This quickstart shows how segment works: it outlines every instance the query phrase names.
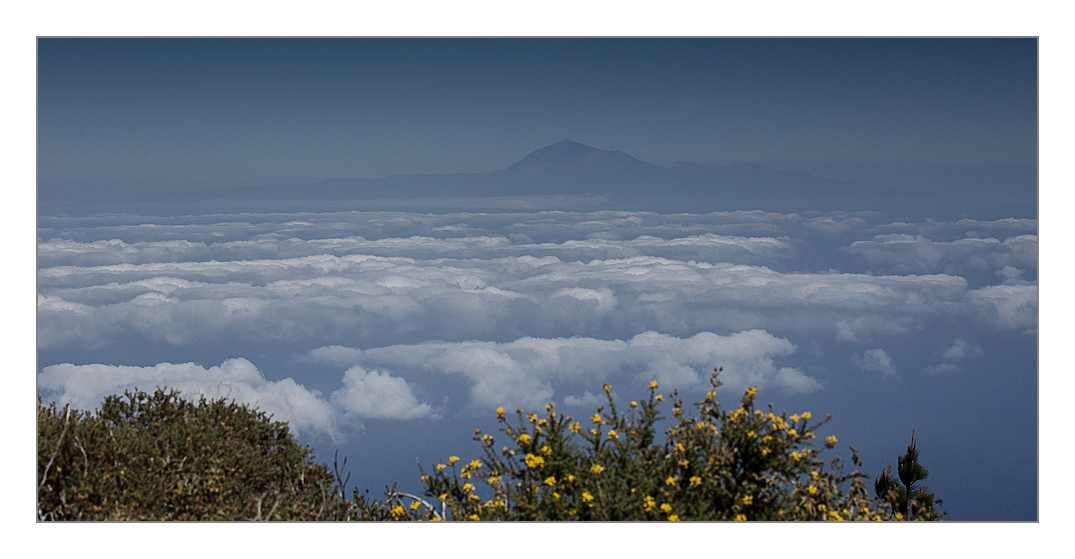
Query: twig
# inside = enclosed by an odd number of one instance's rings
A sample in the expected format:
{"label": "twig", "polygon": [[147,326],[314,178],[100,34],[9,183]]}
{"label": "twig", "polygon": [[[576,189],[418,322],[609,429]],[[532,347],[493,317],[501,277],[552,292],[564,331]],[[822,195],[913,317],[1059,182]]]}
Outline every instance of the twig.
{"label": "twig", "polygon": [[274,505],[270,510],[265,520],[270,520],[277,509],[283,498],[281,494],[277,493],[275,497]]}
{"label": "twig", "polygon": [[404,492],[395,491],[393,495],[410,498],[420,503],[433,513],[433,515],[443,520],[444,504],[443,502],[441,503],[442,507],[442,513],[438,514],[434,507],[427,501],[415,495]]}
{"label": "twig", "polygon": [[86,452],[83,446],[77,436],[75,434],[75,441],[77,446],[83,455],[84,457],[84,468],[83,479],[85,479],[88,473],[88,457]]}
{"label": "twig", "polygon": [[64,427],[54,450],[44,470],[39,487],[43,487],[47,479],[47,473],[57,455],[69,424],[70,408],[69,403],[65,408],[65,420]]}

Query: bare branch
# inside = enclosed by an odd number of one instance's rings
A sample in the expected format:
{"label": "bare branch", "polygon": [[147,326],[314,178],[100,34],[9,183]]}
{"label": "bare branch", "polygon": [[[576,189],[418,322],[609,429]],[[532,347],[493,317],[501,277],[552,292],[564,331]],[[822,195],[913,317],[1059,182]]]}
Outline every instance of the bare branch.
{"label": "bare branch", "polygon": [[61,432],[61,434],[54,450],[44,470],[39,487],[43,487],[47,479],[47,473],[57,455],[69,424],[70,408],[69,404],[65,406],[65,418],[64,427]]}

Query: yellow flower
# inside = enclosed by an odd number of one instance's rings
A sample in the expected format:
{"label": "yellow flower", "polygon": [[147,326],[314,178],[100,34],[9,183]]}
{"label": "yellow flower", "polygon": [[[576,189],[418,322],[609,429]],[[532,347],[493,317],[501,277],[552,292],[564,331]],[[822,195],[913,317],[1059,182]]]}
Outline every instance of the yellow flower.
{"label": "yellow flower", "polygon": [[685,453],[685,448],[682,443],[677,442],[676,446],[676,450],[680,453]]}
{"label": "yellow flower", "polygon": [[399,519],[405,516],[406,513],[403,507],[398,505],[394,505],[390,510],[390,514],[393,519]]}
{"label": "yellow flower", "polygon": [[794,422],[798,422],[800,417],[798,416],[800,415],[792,415],[788,418],[790,419]]}
{"label": "yellow flower", "polygon": [[591,418],[591,422],[595,424],[600,424],[602,423],[602,419],[600,415],[598,414],[594,414]]}
{"label": "yellow flower", "polygon": [[793,438],[794,438],[798,435],[795,429],[790,429],[787,434]]}
{"label": "yellow flower", "polygon": [[674,514],[670,514],[668,518],[668,521],[673,521],[671,522],[679,521],[679,519],[678,515]]}
{"label": "yellow flower", "polygon": [[527,417],[529,422],[534,423],[538,422],[538,416],[534,413],[530,413]]}
{"label": "yellow flower", "polygon": [[766,456],[770,453],[770,449],[766,448],[763,448],[760,453],[762,456]]}
{"label": "yellow flower", "polygon": [[818,510],[823,512],[824,511],[827,509],[826,505],[822,503],[817,505]]}
{"label": "yellow flower", "polygon": [[544,459],[542,457],[538,456],[528,453],[525,459],[527,466],[535,469],[543,467],[544,463]]}
{"label": "yellow flower", "polygon": [[528,434],[524,433],[518,437],[517,442],[521,445],[525,445],[529,443],[531,439],[531,438]]}
{"label": "yellow flower", "polygon": [[448,465],[453,465],[461,459],[457,456],[450,456],[448,461]]}
{"label": "yellow flower", "polygon": [[896,520],[902,520],[903,518],[903,517],[902,513],[898,513],[898,511],[895,516]]}
{"label": "yellow flower", "polygon": [[542,454],[546,456],[550,456],[552,453],[552,449],[547,445],[543,445],[540,450]]}
{"label": "yellow flower", "polygon": [[496,407],[496,414],[497,418],[501,420],[504,419],[505,411],[506,410],[502,407],[498,407],[497,409]]}
{"label": "yellow flower", "polygon": [[815,485],[809,485],[808,490],[809,494],[812,495],[816,494],[818,489]]}
{"label": "yellow flower", "polygon": [[828,448],[832,448],[837,442],[837,438],[833,435],[831,435],[826,438],[825,446]]}
{"label": "yellow flower", "polygon": [[808,420],[812,418],[812,414],[811,413],[807,411],[808,412],[803,412],[801,415],[802,418]]}
{"label": "yellow flower", "polygon": [[467,483],[463,485],[462,489],[464,492],[468,492],[472,491],[475,487],[470,483]]}
{"label": "yellow flower", "polygon": [[663,395],[659,394],[658,393],[655,397],[655,400],[658,401],[663,401],[664,399]]}
{"label": "yellow flower", "polygon": [[475,459],[470,462],[469,467],[473,469],[478,469],[482,467],[483,465],[479,460]]}
{"label": "yellow flower", "polygon": [[711,400],[715,399],[716,397],[716,392],[713,390],[711,390],[706,393],[706,399]]}
{"label": "yellow flower", "polygon": [[682,408],[679,406],[674,406],[672,410],[673,416],[677,418],[681,416],[682,412]]}
{"label": "yellow flower", "polygon": [[834,511],[830,511],[828,514],[828,519],[831,520],[837,521],[841,521],[845,520],[840,516],[840,514]]}
{"label": "yellow flower", "polygon": [[665,484],[669,486],[673,486],[676,485],[676,480],[674,477],[670,476],[665,480]]}
{"label": "yellow flower", "polygon": [[799,461],[801,458],[800,452],[795,451],[790,454],[791,458],[795,461]]}
{"label": "yellow flower", "polygon": [[745,514],[740,513],[739,515],[738,513],[734,519],[736,521],[747,521],[747,518]]}
{"label": "yellow flower", "polygon": [[477,495],[472,493],[467,496],[467,500],[474,502],[479,502],[481,498]]}
{"label": "yellow flower", "polygon": [[602,389],[603,387],[603,391],[607,394],[611,394],[612,388],[608,383],[604,383]]}
{"label": "yellow flower", "polygon": [[752,430],[747,432],[748,437],[752,438],[756,437],[756,432]]}
{"label": "yellow flower", "polygon": [[436,465],[436,469],[439,471],[441,471],[445,469],[446,467],[446,465],[442,463],[440,463]]}
{"label": "yellow flower", "polygon": [[695,424],[695,428],[697,431],[701,431],[705,429],[706,424],[704,422],[700,421]]}
{"label": "yellow flower", "polygon": [[574,433],[579,433],[581,429],[581,427],[580,423],[576,422],[574,423],[573,423],[569,426],[569,430]]}
{"label": "yellow flower", "polygon": [[601,465],[597,464],[594,464],[591,468],[591,472],[594,474],[598,474],[603,473],[604,469]]}
{"label": "yellow flower", "polygon": [[575,476],[572,475],[574,474],[568,474],[567,479],[568,482],[572,482],[575,480]]}
{"label": "yellow flower", "polygon": [[698,476],[693,476],[689,478],[689,482],[690,486],[695,487],[701,486],[702,484],[702,479]]}
{"label": "yellow flower", "polygon": [[755,396],[757,391],[757,390],[756,386],[752,386],[747,389],[746,394],[751,397]]}
{"label": "yellow flower", "polygon": [[651,381],[650,381],[648,386],[651,390],[659,388],[658,387],[658,382],[655,380]]}
{"label": "yellow flower", "polygon": [[551,403],[546,404],[545,409],[547,412],[551,412],[555,407],[555,404]]}
{"label": "yellow flower", "polygon": [[600,430],[596,428],[591,429],[591,435],[597,436],[600,434]]}
{"label": "yellow flower", "polygon": [[649,512],[653,510],[656,506],[656,502],[654,498],[650,496],[646,496],[644,500],[644,511]]}
{"label": "yellow flower", "polygon": [[682,459],[678,461],[678,464],[682,467],[687,467],[690,463],[690,461],[686,459]]}
{"label": "yellow flower", "polygon": [[637,401],[631,401],[629,405],[631,409],[632,408],[637,408],[638,406],[638,405]]}
{"label": "yellow flower", "polygon": [[555,497],[553,498],[560,499],[561,497],[561,496],[558,492],[554,492],[551,494]]}
{"label": "yellow flower", "polygon": [[487,480],[488,485],[496,485],[500,480],[500,476],[496,475],[490,475]]}
{"label": "yellow flower", "polygon": [[753,497],[751,495],[747,495],[742,497],[742,503],[747,506],[752,505],[753,501]]}
{"label": "yellow flower", "polygon": [[556,478],[553,476],[548,476],[544,481],[545,484],[550,486],[554,486],[556,483]]}
{"label": "yellow flower", "polygon": [[818,480],[819,478],[819,474],[816,470],[810,472],[810,475],[813,480]]}
{"label": "yellow flower", "polygon": [[583,492],[581,496],[582,501],[585,502],[590,502],[594,500],[594,499],[593,495],[588,492]]}
{"label": "yellow flower", "polygon": [[440,495],[439,494],[438,499],[441,501],[446,501],[448,497],[448,493],[444,493]]}
{"label": "yellow flower", "polygon": [[442,520],[439,516],[434,516],[434,517],[429,520],[433,522],[438,522]]}
{"label": "yellow flower", "polygon": [[666,503],[662,503],[659,508],[662,512],[666,513],[666,514],[671,512],[672,508],[670,504]]}
{"label": "yellow flower", "polygon": [[479,521],[480,519],[480,517],[476,514],[472,514],[468,516],[468,519],[472,521]]}
{"label": "yellow flower", "polygon": [[762,440],[763,443],[767,443],[773,440],[772,436],[768,435],[767,435],[763,437]]}
{"label": "yellow flower", "polygon": [[422,504],[418,501],[413,501],[409,507],[412,510],[417,510],[421,505]]}
{"label": "yellow flower", "polygon": [[614,439],[618,439],[619,437],[618,433],[614,430],[610,430],[607,435],[610,440]]}

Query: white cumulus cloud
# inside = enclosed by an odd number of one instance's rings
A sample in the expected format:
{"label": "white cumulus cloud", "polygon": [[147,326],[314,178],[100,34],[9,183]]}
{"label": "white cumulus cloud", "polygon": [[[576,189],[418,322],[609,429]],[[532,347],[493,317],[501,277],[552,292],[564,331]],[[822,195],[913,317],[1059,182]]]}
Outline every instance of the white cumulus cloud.
{"label": "white cumulus cloud", "polygon": [[967,341],[961,338],[954,339],[953,345],[946,349],[941,357],[946,361],[958,361],[969,358],[977,358],[984,354],[981,346]]}
{"label": "white cumulus cloud", "polygon": [[355,366],[346,371],[343,378],[343,388],[332,393],[333,402],[347,411],[363,418],[412,419],[431,415],[432,409],[428,404],[420,403],[411,392],[411,388],[404,379],[375,371],[367,371],[361,367]]}
{"label": "white cumulus cloud", "polygon": [[887,378],[896,376],[896,369],[890,356],[883,349],[878,348],[865,351],[861,356],[855,356],[855,363],[865,372],[878,373]]}

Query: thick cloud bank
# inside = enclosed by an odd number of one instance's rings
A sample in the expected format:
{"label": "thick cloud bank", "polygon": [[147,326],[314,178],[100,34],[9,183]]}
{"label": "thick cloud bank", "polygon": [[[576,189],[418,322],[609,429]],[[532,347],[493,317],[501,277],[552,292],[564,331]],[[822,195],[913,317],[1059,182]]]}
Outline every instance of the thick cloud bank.
{"label": "thick cloud bank", "polygon": [[[684,390],[696,388],[705,383],[714,366],[723,366],[722,380],[733,389],[740,389],[752,385],[794,393],[807,393],[820,388],[820,384],[797,369],[777,366],[773,358],[790,355],[796,349],[788,340],[775,337],[764,330],[751,330],[724,336],[703,332],[685,339],[648,331],[626,340],[602,340],[590,338],[524,338],[506,343],[468,341],[455,343],[431,342],[413,345],[399,345],[365,350],[331,346],[310,351],[310,358],[335,365],[357,364],[347,374],[365,375],[363,367],[375,367],[411,378],[422,373],[463,377],[470,384],[471,404],[490,409],[499,405],[534,407],[563,398],[563,389],[576,385],[588,387],[608,381],[634,382],[641,385],[643,380],[656,379],[664,385]],[[578,396],[566,394],[578,402]]]}

